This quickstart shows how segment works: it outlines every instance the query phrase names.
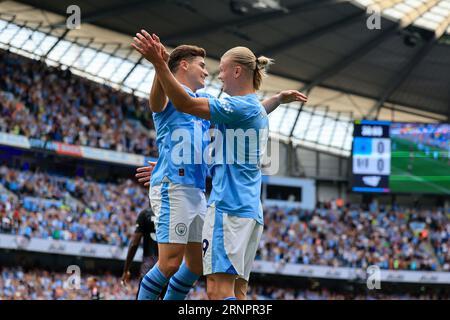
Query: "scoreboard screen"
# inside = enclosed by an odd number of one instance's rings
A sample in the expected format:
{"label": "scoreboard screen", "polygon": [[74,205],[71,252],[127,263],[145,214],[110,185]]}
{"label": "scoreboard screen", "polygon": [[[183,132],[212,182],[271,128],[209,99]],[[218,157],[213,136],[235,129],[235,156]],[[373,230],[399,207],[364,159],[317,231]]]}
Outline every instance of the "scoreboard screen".
{"label": "scoreboard screen", "polygon": [[411,192],[445,194],[450,195],[450,124],[400,123],[362,120],[355,122],[354,126],[352,160],[352,190],[357,192],[402,193],[407,193]]}

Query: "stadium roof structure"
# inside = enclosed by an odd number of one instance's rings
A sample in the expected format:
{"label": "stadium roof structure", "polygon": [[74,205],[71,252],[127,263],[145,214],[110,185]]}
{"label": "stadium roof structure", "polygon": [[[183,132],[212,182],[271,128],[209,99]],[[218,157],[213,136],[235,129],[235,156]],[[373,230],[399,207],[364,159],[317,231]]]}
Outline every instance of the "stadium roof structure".
{"label": "stadium roof structure", "polygon": [[[308,92],[310,98],[307,105],[292,104],[278,108],[271,116],[271,130],[281,136],[303,141],[348,153],[351,147],[352,119],[357,118],[374,118],[401,121],[450,121],[450,0],[280,0],[187,0],[147,1],[101,0],[93,2],[85,0],[25,0],[17,2],[9,1],[0,3],[0,43],[6,43],[9,48],[24,49],[28,43],[22,39],[33,39],[40,44],[24,50],[85,72],[94,79],[105,78],[111,83],[120,85],[142,95],[146,94],[151,82],[152,66],[130,49],[131,36],[143,28],[159,35],[170,48],[185,42],[205,47],[210,58],[207,63],[211,76],[207,90],[220,95],[220,84],[217,79],[218,59],[229,48],[239,45],[247,46],[257,53],[274,58],[276,62],[263,88],[263,96],[282,89],[293,88]],[[74,3],[81,8],[81,29],[66,29],[67,8]],[[16,32],[12,25],[28,28],[25,34],[1,39],[5,31]],[[379,29],[370,29],[367,22],[381,12]],[[33,29],[45,33],[42,41]]]}

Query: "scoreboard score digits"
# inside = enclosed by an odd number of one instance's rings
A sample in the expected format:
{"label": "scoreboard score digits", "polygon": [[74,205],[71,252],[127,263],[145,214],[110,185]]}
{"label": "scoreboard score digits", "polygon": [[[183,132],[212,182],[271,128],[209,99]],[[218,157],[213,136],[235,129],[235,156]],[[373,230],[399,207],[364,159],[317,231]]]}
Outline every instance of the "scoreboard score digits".
{"label": "scoreboard score digits", "polygon": [[389,192],[389,177],[391,173],[391,142],[389,134],[390,122],[370,121],[363,120],[355,122],[354,131],[352,169],[353,177],[353,191],[366,192]]}

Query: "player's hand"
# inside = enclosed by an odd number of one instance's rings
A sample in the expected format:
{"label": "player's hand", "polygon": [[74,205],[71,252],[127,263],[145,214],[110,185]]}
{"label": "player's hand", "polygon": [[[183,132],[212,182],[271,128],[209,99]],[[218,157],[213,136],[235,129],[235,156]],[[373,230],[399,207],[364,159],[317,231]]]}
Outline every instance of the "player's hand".
{"label": "player's hand", "polygon": [[156,162],[154,162],[148,161],[149,165],[150,166],[141,167],[137,168],[136,171],[135,177],[137,178],[139,183],[144,184],[144,186],[149,186],[150,184],[150,180],[152,172],[155,166],[156,166]]}
{"label": "player's hand", "polygon": [[152,39],[159,45],[160,49],[160,54],[164,59],[167,63],[168,62],[170,55],[169,53],[164,46],[160,41],[159,37],[155,34],[152,34]]}
{"label": "player's hand", "polygon": [[121,282],[122,286],[126,286],[127,282],[130,280],[131,276],[131,275],[130,271],[125,271],[127,272],[124,272],[121,278]]}
{"label": "player's hand", "polygon": [[284,104],[293,102],[297,101],[302,102],[307,102],[308,98],[307,96],[300,92],[296,90],[284,90],[279,93],[278,96],[280,104]]}
{"label": "player's hand", "polygon": [[164,56],[164,50],[161,50],[160,44],[146,31],[142,29],[140,33],[136,33],[136,37],[133,38],[133,42],[131,45],[132,47],[142,54],[142,56],[154,65],[162,63],[166,63]]}
{"label": "player's hand", "polygon": [[169,60],[170,56],[169,52],[165,49],[165,47],[161,45],[161,54],[166,62],[166,64]]}

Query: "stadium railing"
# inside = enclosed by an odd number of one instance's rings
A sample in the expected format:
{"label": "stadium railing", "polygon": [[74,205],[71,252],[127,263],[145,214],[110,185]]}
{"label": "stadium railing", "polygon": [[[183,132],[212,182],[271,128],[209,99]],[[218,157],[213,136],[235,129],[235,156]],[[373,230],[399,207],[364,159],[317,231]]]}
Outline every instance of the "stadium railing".
{"label": "stadium railing", "polygon": [[106,162],[124,165],[137,166],[147,165],[147,161],[156,161],[157,159],[152,157],[148,157],[131,153],[113,151],[104,149],[68,144],[59,142],[47,141],[33,138],[29,138],[25,136],[0,132],[0,145],[5,145],[18,148],[31,150],[52,152],[59,155],[75,157]]}

